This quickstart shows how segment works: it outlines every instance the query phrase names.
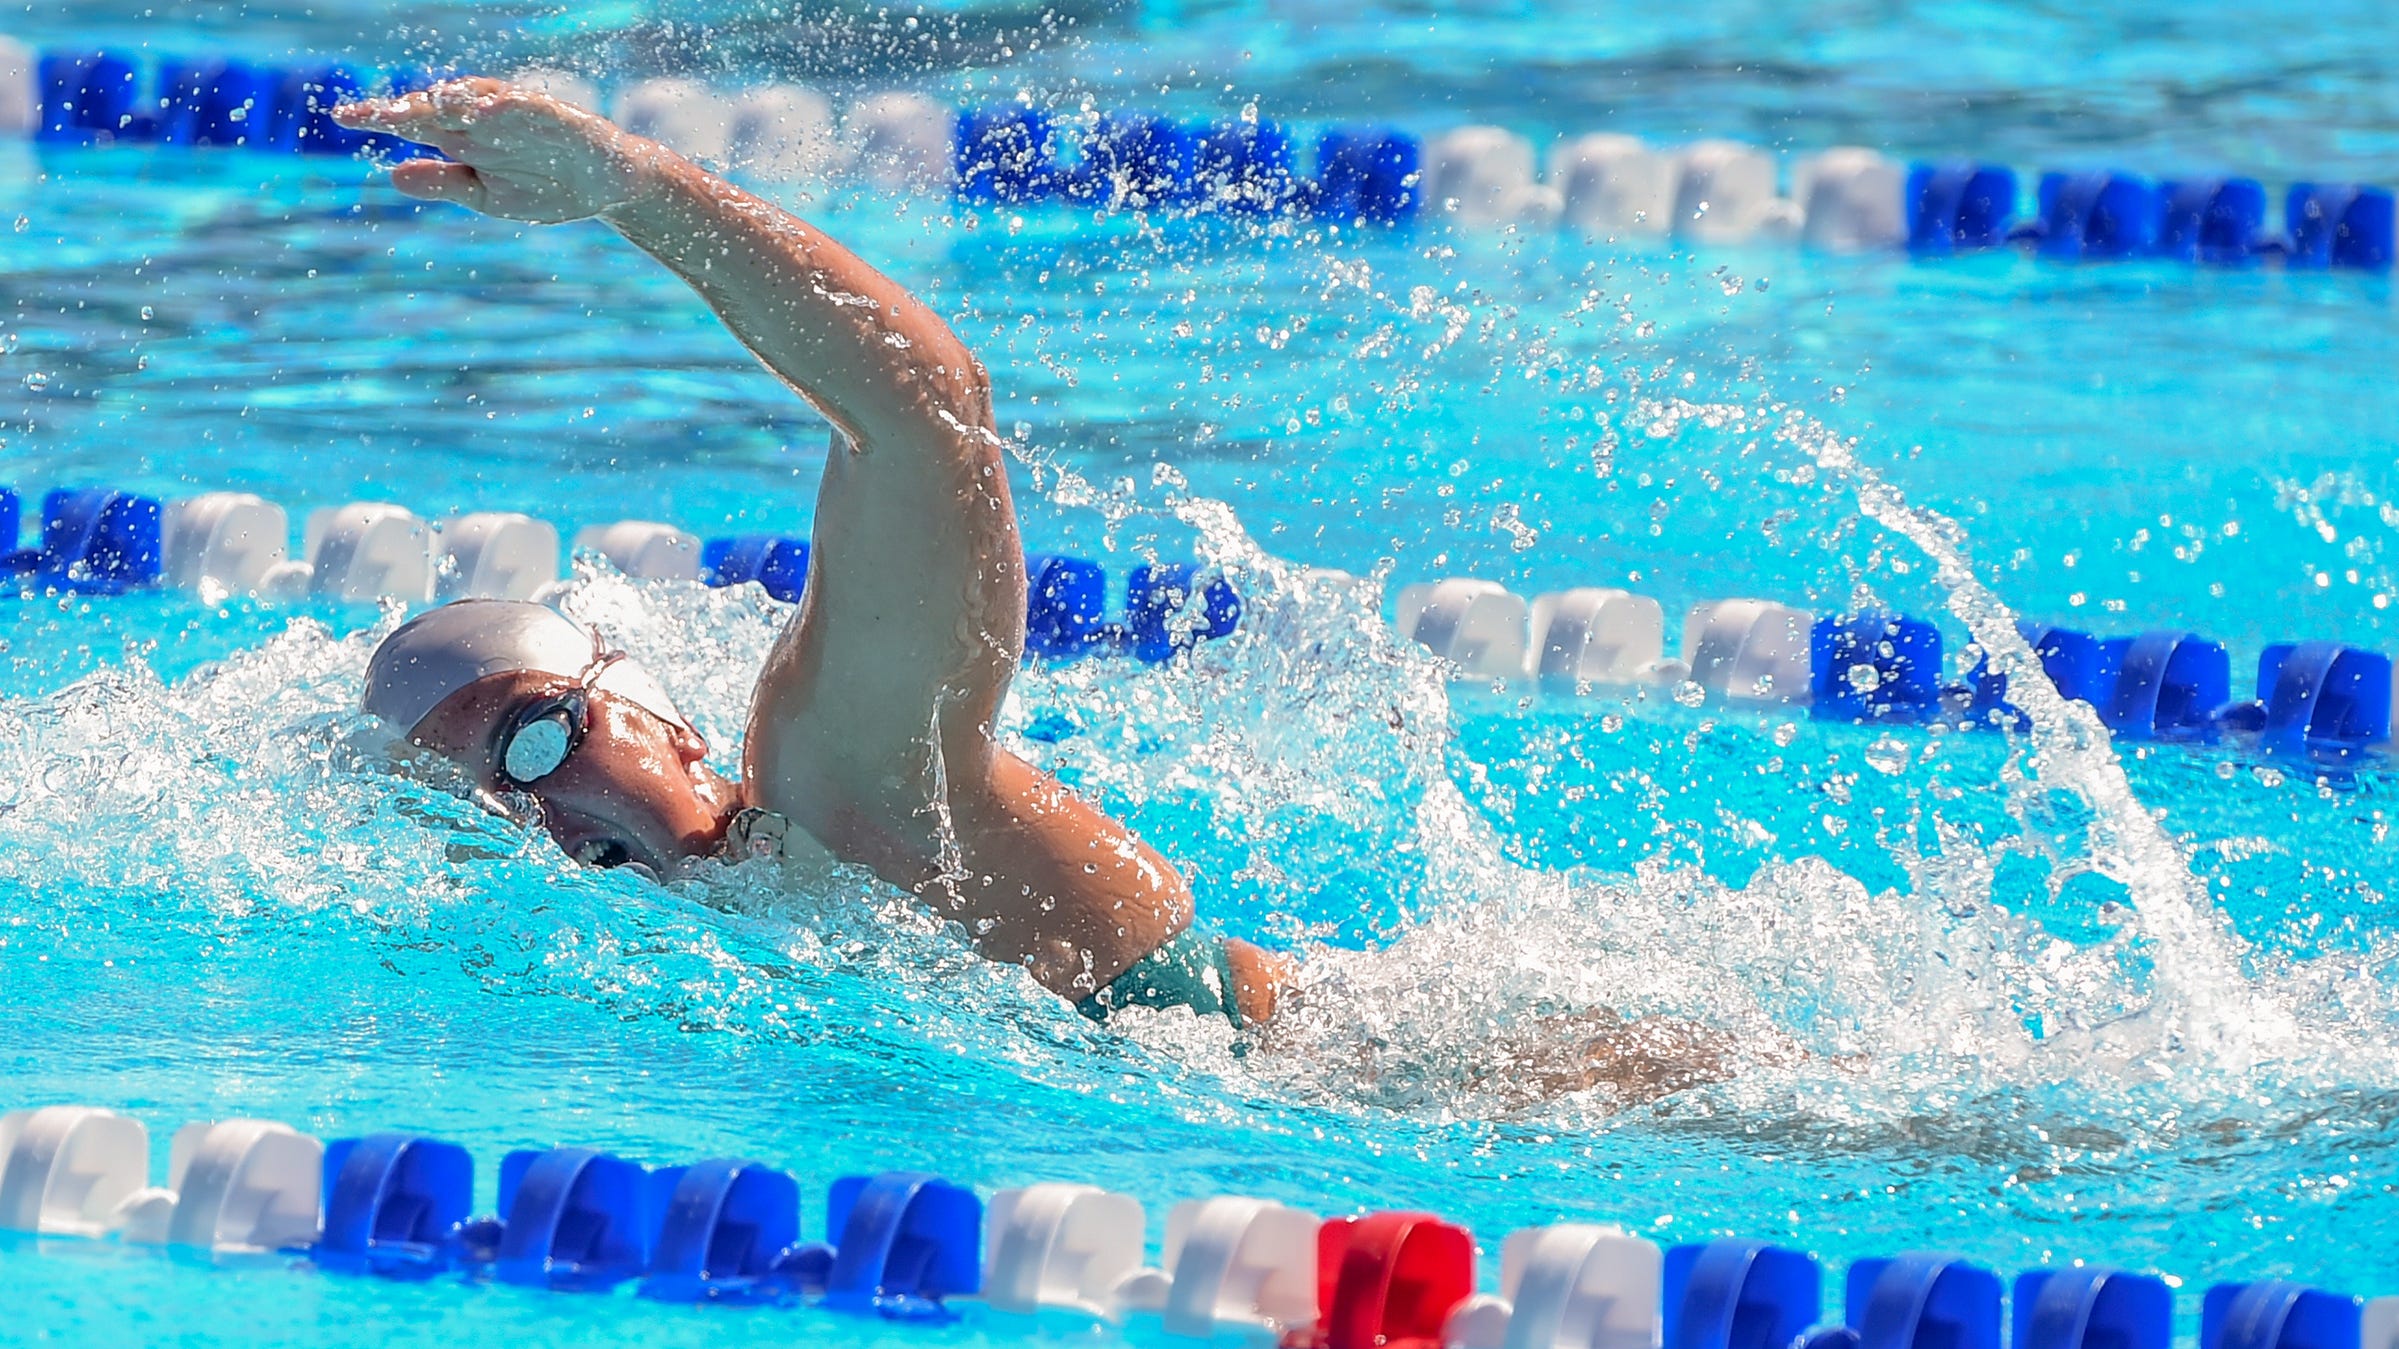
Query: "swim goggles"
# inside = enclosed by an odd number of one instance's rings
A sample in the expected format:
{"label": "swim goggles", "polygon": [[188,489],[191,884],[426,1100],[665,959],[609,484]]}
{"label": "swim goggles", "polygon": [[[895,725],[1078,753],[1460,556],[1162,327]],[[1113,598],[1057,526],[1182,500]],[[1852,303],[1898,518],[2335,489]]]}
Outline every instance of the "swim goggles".
{"label": "swim goggles", "polygon": [[509,718],[497,740],[502,776],[509,784],[527,789],[559,770],[581,746],[589,729],[591,694],[604,691],[632,702],[684,731],[694,730],[653,676],[621,650],[609,649],[596,631],[592,633],[593,657],[571,687],[560,693],[528,701]]}

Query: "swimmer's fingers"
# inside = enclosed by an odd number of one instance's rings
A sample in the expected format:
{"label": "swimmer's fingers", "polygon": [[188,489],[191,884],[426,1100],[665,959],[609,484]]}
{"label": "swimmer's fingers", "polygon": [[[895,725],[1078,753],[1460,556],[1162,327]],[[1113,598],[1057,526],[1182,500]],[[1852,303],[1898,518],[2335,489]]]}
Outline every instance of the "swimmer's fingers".
{"label": "swimmer's fingers", "polygon": [[394,186],[405,195],[419,199],[458,204],[480,211],[487,208],[488,187],[474,168],[464,164],[429,160],[411,160],[394,166],[390,173]]}
{"label": "swimmer's fingers", "polygon": [[490,78],[478,77],[445,81],[424,89],[389,98],[361,100],[336,107],[332,114],[337,123],[355,130],[380,131],[433,145],[441,134],[472,136],[483,122],[495,114],[543,97]]}

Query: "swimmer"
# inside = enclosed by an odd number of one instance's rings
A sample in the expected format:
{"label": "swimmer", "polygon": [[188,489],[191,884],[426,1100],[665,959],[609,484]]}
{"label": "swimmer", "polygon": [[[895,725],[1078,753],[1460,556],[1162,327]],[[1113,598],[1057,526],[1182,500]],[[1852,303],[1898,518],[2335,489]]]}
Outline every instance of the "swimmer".
{"label": "swimmer", "polygon": [[[738,784],[706,766],[707,745],[652,676],[594,634],[540,604],[485,600],[454,601],[401,625],[371,657],[363,706],[415,743],[461,765],[485,793],[538,801],[542,825],[573,859],[670,878],[689,860],[716,856],[830,857],[865,868],[966,928],[985,958],[1014,964],[1095,1019],[1120,1006],[1185,1007],[1251,1028],[1270,1022],[1298,967],[1289,957],[1194,929],[1189,881],[1128,829],[997,743],[993,723],[1019,662],[1027,614],[1024,560],[985,368],[932,310],[824,233],[655,144],[542,94],[476,78],[336,109],[341,124],[424,142],[447,156],[393,167],[400,192],[534,224],[600,219],[690,283],[745,346],[836,428],[818,496],[805,601],[770,653],[754,690]],[[1536,1099],[1601,1088],[1626,1105],[1724,1075],[1726,1045],[1695,1026],[1598,1014],[1540,1023],[1491,1047],[1490,1069]]]}
{"label": "swimmer", "polygon": [[391,175],[400,192],[531,224],[599,219],[689,282],[744,345],[836,428],[819,492],[805,603],[772,649],[755,687],[738,784],[707,767],[707,745],[648,672],[550,608],[506,601],[456,601],[402,624],[373,653],[364,710],[464,768],[485,791],[533,798],[549,834],[575,860],[671,877],[686,860],[723,854],[829,855],[864,868],[964,926],[985,958],[1015,964],[1095,1018],[1120,1005],[1185,1006],[1247,1026],[1270,1020],[1292,962],[1248,943],[1197,932],[1188,880],[1124,826],[997,743],[993,722],[1019,663],[1027,611],[1024,561],[986,370],[934,311],[825,234],[657,144],[539,93],[475,78],[336,109],[341,124],[429,144],[447,157],[399,163]]}

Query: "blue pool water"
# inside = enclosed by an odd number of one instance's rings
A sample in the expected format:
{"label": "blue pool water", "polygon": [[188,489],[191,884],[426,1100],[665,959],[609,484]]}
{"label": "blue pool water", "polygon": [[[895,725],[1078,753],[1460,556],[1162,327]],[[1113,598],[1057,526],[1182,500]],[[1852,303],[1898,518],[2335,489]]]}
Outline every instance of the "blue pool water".
{"label": "blue pool water", "polygon": [[[1734,593],[1935,616],[1954,650],[2009,614],[2107,631],[2184,625],[2230,643],[2240,672],[2266,642],[2317,637],[2399,651],[2394,294],[2382,276],[2040,264],[2009,252],[1930,265],[1763,248],[1690,255],[1548,237],[1283,235],[832,195],[813,215],[939,304],[994,368],[1029,541],[1107,559],[1201,556],[1229,567],[1253,606],[1242,633],[1164,671],[1101,663],[1026,671],[1006,718],[1013,744],[1105,802],[1194,874],[1204,914],[1310,956],[1305,1009],[1246,1055],[1189,1019],[1135,1018],[1105,1034],[892,898],[837,879],[791,894],[740,868],[667,890],[569,866],[546,845],[390,770],[352,704],[382,612],[149,594],[0,606],[0,1094],[0,1107],[88,1100],[150,1122],[257,1114],[327,1137],[409,1126],[476,1150],[579,1142],[658,1162],[748,1152],[803,1178],[917,1165],[981,1187],[1072,1178],[1169,1201],[1246,1192],[1330,1212],[1413,1205],[1498,1236],[1559,1217],[1618,1222],[1663,1242],[1737,1232],[1847,1259],[1930,1245],[2010,1269],[2083,1258],[2211,1280],[2289,1274],[2368,1294],[2399,1285],[2399,1030],[2387,774],[2330,782],[2227,752],[2081,743],[2053,710],[2022,739],[1456,686],[1388,631],[1385,583],[1474,574],[1520,591],[1622,583],[1681,608]],[[303,509],[357,499],[533,512],[566,528],[637,514],[711,532],[807,529],[824,433],[673,280],[596,228],[531,229],[409,208],[357,167],[217,154],[0,148],[0,466],[21,487],[100,481],[165,497],[230,487]],[[1036,50],[971,49],[920,76],[947,96],[1019,88],[1177,107],[1698,136],[2176,170],[2399,179],[2399,123],[2374,63],[2394,24],[2375,6],[2262,28],[2236,6],[2121,6],[2100,14],[1964,7],[1582,9],[1219,5],[1102,8]],[[14,1333],[115,1343],[1018,1343],[1020,1330],[977,1315],[948,1330],[200,1266],[96,1245],[0,1243]],[[763,7],[626,7],[571,22],[494,6],[199,7],[162,33],[130,5],[29,15],[24,38],[124,37],[165,47],[477,57],[583,43],[633,71],[760,48]],[[1535,1102],[1507,1089],[1499,1048],[1545,1018],[1594,1006],[1699,1019],[1751,1046],[1733,1080],[1628,1110],[1602,1094]],[[782,612],[754,595],[587,575],[567,602],[657,667],[733,765],[749,679]]]}

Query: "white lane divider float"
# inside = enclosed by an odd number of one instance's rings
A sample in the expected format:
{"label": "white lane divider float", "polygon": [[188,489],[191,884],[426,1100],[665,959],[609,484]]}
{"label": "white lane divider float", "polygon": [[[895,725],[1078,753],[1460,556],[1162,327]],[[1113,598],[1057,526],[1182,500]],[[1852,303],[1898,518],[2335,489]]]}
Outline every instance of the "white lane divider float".
{"label": "white lane divider float", "polygon": [[742,171],[774,182],[808,182],[833,178],[847,167],[848,151],[838,135],[832,104],[821,92],[796,85],[774,85],[747,91],[732,104],[729,132],[729,162]]}
{"label": "white lane divider float", "polygon": [[149,1172],[148,1132],[139,1121],[109,1110],[91,1107],[55,1106],[0,1114],[0,1230],[39,1234],[99,1237],[117,1228],[120,1208],[144,1189]]}
{"label": "white lane divider float", "polygon": [[36,75],[38,55],[23,43],[0,36],[0,135],[29,136],[40,126],[40,90]]}
{"label": "white lane divider float", "polygon": [[223,1254],[259,1253],[310,1245],[319,1234],[323,1143],[277,1122],[243,1119],[186,1125],[171,1142],[167,1187],[149,1187],[150,1141],[141,1122],[102,1108],[59,1106],[0,1115],[0,1230],[87,1237],[118,1236],[127,1241],[183,1246]]}
{"label": "white lane divider float", "polygon": [[319,1234],[324,1143],[278,1122],[251,1119],[190,1123],[177,1132],[171,1145],[166,1207],[171,1213],[163,1238],[167,1244],[228,1254],[255,1254],[314,1244]]}
{"label": "white lane divider float", "polygon": [[1429,212],[1446,215],[1462,226],[1481,228],[1551,223],[1559,213],[1559,193],[1538,181],[1533,144],[1517,134],[1495,126],[1468,126],[1433,137],[1423,147],[1421,165],[1424,201]]}
{"label": "white lane divider float", "polygon": [[1654,1349],[1659,1344],[1663,1254],[1657,1245],[1608,1226],[1563,1224],[1511,1232],[1502,1245],[1502,1291],[1498,1296],[1480,1295],[1466,1300],[1449,1318],[1446,1339],[1452,1349]]}
{"label": "white lane divider float", "polygon": [[[1688,664],[1665,657],[1663,612],[1656,600],[1619,589],[1587,587],[1543,594],[1530,603],[1497,583],[1464,577],[1403,587],[1398,596],[1397,631],[1457,665],[1461,676],[1480,679],[1535,679],[1551,691],[1574,692],[1596,686],[1627,686],[1676,683],[1689,675]],[[1806,633],[1801,631],[1801,670],[1806,672]]]}
{"label": "white lane divider float", "polygon": [[1273,1334],[1310,1324],[1318,1312],[1317,1262],[1320,1219],[1312,1213],[1265,1200],[1235,1195],[1177,1204],[1169,1213],[1163,1257],[1163,1279],[1137,1285],[1147,1296],[1126,1310],[1157,1313],[1168,1335],[1213,1338],[1221,1334]]}
{"label": "white lane divider float", "polygon": [[1133,1197],[1087,1185],[1054,1183],[1000,1191],[986,1208],[987,1253],[983,1295],[989,1306],[1020,1315],[1051,1309],[1078,1311],[1099,1319],[1117,1320],[1128,1282],[1140,1275],[1146,1223],[1143,1205]]}
{"label": "white lane divider float", "polygon": [[1777,196],[1778,164],[1773,156],[1764,150],[1730,140],[1709,140],[1690,145],[1680,154],[1673,215],[1676,238],[1707,246],[1741,244],[1758,237],[1786,238],[1799,234],[1800,221],[1794,204]]}
{"label": "white lane divider float", "polygon": [[525,514],[505,512],[479,512],[445,520],[435,535],[440,557],[434,577],[434,599],[443,602],[464,598],[535,599],[557,583],[560,567],[560,541],[556,526]]}
{"label": "white lane divider float", "polygon": [[1629,135],[1598,133],[1567,140],[1553,149],[1549,163],[1549,184],[1560,194],[1562,222],[1569,228],[1595,237],[1663,236],[1673,230],[1678,173],[1674,160]]}
{"label": "white lane divider float", "polygon": [[1456,578],[1403,587],[1398,596],[1398,630],[1455,664],[1467,677],[1520,678],[1525,672],[1528,637],[1528,606],[1524,600],[1496,582]]}
{"label": "white lane divider float", "polygon": [[164,583],[181,589],[222,594],[261,593],[299,588],[305,582],[288,561],[289,519],[282,507],[250,493],[218,492],[168,503],[162,517],[161,560]]}
{"label": "white lane divider float", "polygon": [[951,108],[919,93],[893,91],[868,96],[848,107],[843,124],[843,136],[862,177],[877,189],[896,192],[945,188],[953,180],[956,115]]}
{"label": "white lane divider float", "polygon": [[1794,168],[1792,195],[1803,221],[1802,238],[1809,246],[1832,252],[1856,252],[1900,248],[1908,241],[1908,223],[1905,213],[1906,170],[1902,165],[1870,149],[1844,146],[1803,159]]}
{"label": "white lane divider float", "polygon": [[1528,671],[1546,686],[1570,689],[1585,685],[1628,685],[1678,682],[1688,674],[1688,666],[1664,658],[1664,624],[1662,608],[1656,600],[1619,589],[1579,588],[1537,596],[1530,609]]}
{"label": "white lane divider float", "polygon": [[421,602],[430,597],[435,565],[435,540],[430,525],[403,507],[386,503],[353,503],[311,512],[305,527],[305,555],[310,572],[309,591],[315,596],[359,604],[389,597]]}
{"label": "white lane divider float", "polygon": [[733,108],[705,83],[689,78],[656,78],[634,84],[617,97],[612,118],[629,133],[655,140],[689,158],[723,166],[731,159]]}
{"label": "white lane divider float", "polygon": [[1682,648],[1690,679],[1708,692],[1739,704],[1807,703],[1811,698],[1813,616],[1803,611],[1765,600],[1734,599],[1695,606],[1686,619]]}
{"label": "white lane divider float", "polygon": [[665,523],[631,520],[585,527],[574,538],[575,550],[597,552],[621,573],[630,578],[699,581],[701,574],[701,540],[696,536]]}

